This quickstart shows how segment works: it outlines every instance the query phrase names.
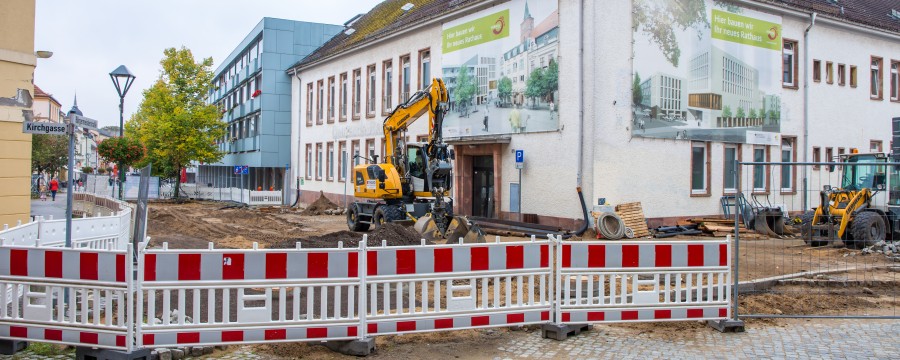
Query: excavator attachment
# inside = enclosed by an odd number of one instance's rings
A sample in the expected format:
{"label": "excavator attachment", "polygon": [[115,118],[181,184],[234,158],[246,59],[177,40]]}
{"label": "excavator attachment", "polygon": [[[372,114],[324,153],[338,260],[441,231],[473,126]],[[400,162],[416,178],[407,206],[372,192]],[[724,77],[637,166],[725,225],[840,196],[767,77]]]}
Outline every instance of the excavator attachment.
{"label": "excavator attachment", "polygon": [[470,225],[469,221],[464,217],[453,217],[443,233],[430,213],[418,219],[413,228],[425,239],[431,242],[442,240],[450,241],[457,241],[461,237],[464,243],[485,243],[484,232],[476,225]]}

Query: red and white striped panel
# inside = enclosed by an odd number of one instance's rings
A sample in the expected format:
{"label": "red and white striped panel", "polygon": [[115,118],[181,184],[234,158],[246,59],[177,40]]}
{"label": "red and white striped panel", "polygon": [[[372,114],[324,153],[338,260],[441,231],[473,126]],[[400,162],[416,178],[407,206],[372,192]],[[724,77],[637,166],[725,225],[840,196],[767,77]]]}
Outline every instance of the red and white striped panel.
{"label": "red and white striped panel", "polygon": [[698,320],[710,320],[725,319],[730,317],[729,307],[720,305],[711,306],[673,307],[659,308],[612,309],[596,310],[572,311],[563,310],[561,315],[563,323],[624,322],[646,322],[669,321]]}
{"label": "red and white striped panel", "polygon": [[545,323],[550,321],[550,311],[545,309],[525,311],[511,311],[478,315],[444,316],[433,316],[411,319],[376,321],[371,320],[367,321],[367,335],[386,335],[390,334],[464,329],[469,328],[498,327]]}
{"label": "red and white striped panel", "polygon": [[9,339],[17,339],[27,341],[45,342],[87,346],[100,348],[121,349],[126,349],[126,342],[127,336],[124,329],[121,333],[113,332],[101,332],[82,329],[63,327],[53,327],[33,326],[0,324],[0,338]]}
{"label": "red and white striped panel", "polygon": [[358,335],[359,323],[346,323],[342,324],[328,324],[328,326],[309,326],[281,327],[242,329],[197,329],[177,331],[154,332],[144,331],[142,337],[143,347],[163,347],[179,345],[196,345],[239,344],[273,342],[344,340],[355,339]]}
{"label": "red and white striped panel", "polygon": [[691,268],[726,267],[730,265],[728,241],[693,241],[686,242],[563,242],[561,264],[561,268],[591,269],[675,268]]}
{"label": "red and white striped panel", "polygon": [[295,251],[283,252],[261,251],[229,252],[197,252],[149,251],[144,257],[144,281],[152,282],[200,281],[247,280],[306,279],[319,279],[358,278],[358,249],[324,251]]}
{"label": "red and white striped panel", "polygon": [[516,270],[549,270],[550,258],[549,241],[526,243],[502,243],[473,246],[454,245],[423,246],[399,248],[367,248],[367,276],[400,275],[413,274],[418,275],[463,272]]}
{"label": "red and white striped panel", "polygon": [[83,282],[91,282],[120,283],[123,287],[126,282],[126,253],[117,252],[77,249],[10,247],[0,247],[0,277],[17,278],[27,279],[31,281],[49,281],[53,279],[76,280]]}

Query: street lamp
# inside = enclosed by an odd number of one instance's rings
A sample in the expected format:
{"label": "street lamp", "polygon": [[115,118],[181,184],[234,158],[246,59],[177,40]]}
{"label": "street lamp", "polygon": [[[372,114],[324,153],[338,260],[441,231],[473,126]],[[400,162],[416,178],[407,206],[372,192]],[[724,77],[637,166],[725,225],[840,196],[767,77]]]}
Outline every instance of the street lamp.
{"label": "street lamp", "polygon": [[[119,137],[123,137],[124,131],[124,98],[133,83],[135,76],[123,65],[122,64],[109,74],[112,81],[120,98],[120,102],[119,106],[120,112],[120,118]],[[120,200],[123,199],[123,190],[122,186],[125,179],[123,164],[119,163],[118,165],[119,173],[119,196]]]}

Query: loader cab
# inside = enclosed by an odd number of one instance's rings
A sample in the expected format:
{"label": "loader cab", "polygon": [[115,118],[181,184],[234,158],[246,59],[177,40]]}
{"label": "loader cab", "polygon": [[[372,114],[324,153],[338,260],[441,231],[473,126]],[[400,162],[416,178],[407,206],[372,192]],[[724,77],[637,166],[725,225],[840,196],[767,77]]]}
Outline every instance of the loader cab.
{"label": "loader cab", "polygon": [[[876,191],[883,191],[888,187],[887,166],[868,165],[870,164],[887,163],[887,158],[882,154],[853,154],[846,157],[845,161],[848,165],[843,167],[843,171],[841,183],[841,188],[845,190],[852,190],[857,191],[866,188]],[[851,164],[864,164],[866,165],[855,166]]]}
{"label": "loader cab", "polygon": [[427,143],[414,142],[406,144],[406,162],[405,167],[408,171],[409,182],[408,183],[409,188],[416,197],[431,197],[433,188],[443,188],[445,192],[450,190],[451,184],[451,165],[449,161],[453,158],[452,150],[448,150],[447,159],[433,158],[429,157],[426,149]]}

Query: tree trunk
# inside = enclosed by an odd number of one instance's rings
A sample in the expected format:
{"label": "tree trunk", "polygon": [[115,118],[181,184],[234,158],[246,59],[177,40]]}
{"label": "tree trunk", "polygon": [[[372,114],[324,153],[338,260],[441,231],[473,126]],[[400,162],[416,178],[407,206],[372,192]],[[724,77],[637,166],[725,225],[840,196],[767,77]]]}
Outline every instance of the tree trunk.
{"label": "tree trunk", "polygon": [[174,193],[174,198],[177,199],[179,198],[180,188],[180,182],[181,166],[177,166],[176,168],[175,181],[176,181]]}

